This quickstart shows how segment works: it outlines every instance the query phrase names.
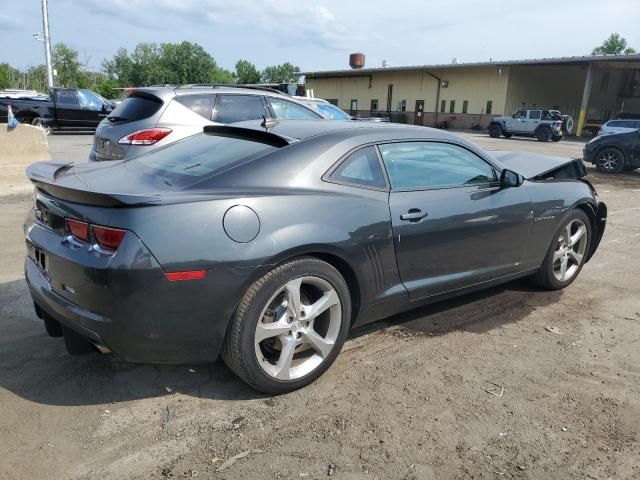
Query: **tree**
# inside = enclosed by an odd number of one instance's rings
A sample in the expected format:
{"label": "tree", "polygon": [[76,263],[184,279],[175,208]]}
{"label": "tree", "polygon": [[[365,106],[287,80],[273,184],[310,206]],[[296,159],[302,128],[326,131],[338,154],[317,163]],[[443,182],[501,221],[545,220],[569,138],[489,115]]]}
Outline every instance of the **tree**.
{"label": "tree", "polygon": [[56,84],[67,87],[78,87],[83,88],[87,86],[87,81],[85,73],[81,68],[81,64],[78,58],[78,52],[72,48],[63,43],[58,43],[54,45],[52,52],[52,62],[57,73]]}
{"label": "tree", "polygon": [[178,44],[168,43],[161,45],[160,57],[160,61],[164,76],[163,83],[179,84],[196,83],[207,83],[214,82],[219,70],[212,56],[204,50],[203,46],[186,41],[184,41]]}
{"label": "tree", "polygon": [[125,48],[119,48],[111,60],[104,60],[102,63],[102,68],[110,80],[115,80],[121,86],[130,86],[134,85],[133,78],[134,64]]}
{"label": "tree", "polygon": [[118,82],[114,79],[106,79],[98,83],[93,87],[94,91],[105,98],[110,99],[117,98],[121,96],[121,90],[118,89]]}
{"label": "tree", "polygon": [[12,67],[6,63],[2,63],[0,66],[0,89],[10,88],[10,87],[14,86],[14,83],[17,76],[16,73],[19,73]]}
{"label": "tree", "polygon": [[126,49],[119,49],[112,59],[104,61],[102,65],[104,71],[109,78],[116,81],[120,87],[139,86],[146,86],[156,84],[223,83],[234,83],[233,73],[219,67],[212,56],[200,45],[186,41],[179,43],[165,43],[160,45],[153,43],[139,43],[130,55]]}
{"label": "tree", "polygon": [[299,75],[300,69],[298,66],[294,66],[288,62],[280,65],[269,66],[264,69],[262,76],[262,81],[266,83],[291,83],[296,82]]}
{"label": "tree", "polygon": [[236,77],[239,84],[255,84],[260,82],[261,78],[261,73],[257,69],[254,64],[246,60],[238,60],[235,66]]}
{"label": "tree", "polygon": [[592,55],[597,55],[612,54],[616,55],[625,54],[635,54],[636,50],[630,47],[627,47],[627,43],[626,39],[622,37],[617,33],[612,33],[600,46],[593,49]]}

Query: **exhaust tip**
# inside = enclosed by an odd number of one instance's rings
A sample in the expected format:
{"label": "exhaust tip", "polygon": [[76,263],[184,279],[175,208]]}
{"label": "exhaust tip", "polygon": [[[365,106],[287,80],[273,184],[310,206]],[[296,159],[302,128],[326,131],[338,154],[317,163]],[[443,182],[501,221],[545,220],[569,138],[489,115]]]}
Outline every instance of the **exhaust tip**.
{"label": "exhaust tip", "polygon": [[100,354],[110,354],[111,352],[111,350],[109,348],[102,344],[97,343],[93,343],[93,346],[97,349]]}

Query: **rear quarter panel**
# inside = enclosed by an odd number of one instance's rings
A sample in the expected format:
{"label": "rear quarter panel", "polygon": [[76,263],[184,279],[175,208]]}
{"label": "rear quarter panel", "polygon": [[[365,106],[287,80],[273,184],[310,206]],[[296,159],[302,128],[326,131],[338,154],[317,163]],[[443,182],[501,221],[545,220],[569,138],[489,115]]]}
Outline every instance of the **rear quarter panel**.
{"label": "rear quarter panel", "polygon": [[[336,192],[290,191],[268,196],[250,196],[125,210],[117,214],[117,225],[135,231],[166,271],[208,269],[244,268],[256,271],[247,281],[246,287],[274,266],[296,256],[312,253],[321,253],[336,256],[348,264],[356,275],[362,303],[376,302],[404,292],[398,277],[393,244],[387,193],[337,186]],[[238,243],[226,235],[223,224],[225,212],[234,205],[246,205],[257,213],[260,223],[259,232],[256,238],[246,243]]]}

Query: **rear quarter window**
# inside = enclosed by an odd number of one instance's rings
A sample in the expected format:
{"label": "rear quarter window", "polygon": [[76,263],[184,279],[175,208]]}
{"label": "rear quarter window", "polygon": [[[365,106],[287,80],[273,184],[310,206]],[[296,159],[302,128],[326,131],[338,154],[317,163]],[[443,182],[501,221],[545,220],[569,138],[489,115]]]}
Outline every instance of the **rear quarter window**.
{"label": "rear quarter window", "polygon": [[165,147],[131,159],[125,162],[126,168],[140,174],[152,176],[154,179],[164,181],[172,186],[187,187],[199,181],[213,176],[234,166],[242,164],[277,150],[276,147],[257,142],[200,133]]}
{"label": "rear quarter window", "polygon": [[112,121],[131,122],[148,118],[158,112],[163,103],[160,99],[155,98],[132,95],[127,98],[112,111],[108,118]]}
{"label": "rear quarter window", "polygon": [[175,100],[179,103],[185,106],[204,118],[208,120],[211,119],[213,109],[215,102],[215,94],[192,94],[190,95],[185,95],[177,96]]}

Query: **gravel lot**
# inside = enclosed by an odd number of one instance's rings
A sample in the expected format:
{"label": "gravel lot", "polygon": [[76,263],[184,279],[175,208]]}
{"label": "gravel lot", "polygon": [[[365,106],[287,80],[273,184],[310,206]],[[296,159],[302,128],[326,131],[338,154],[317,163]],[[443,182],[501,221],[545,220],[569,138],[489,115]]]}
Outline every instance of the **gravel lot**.
{"label": "gravel lot", "polygon": [[[332,368],[311,387],[275,398],[258,395],[234,377],[223,364],[184,366],[151,366],[124,363],[111,356],[68,357],[61,339],[47,338],[42,323],[35,316],[22,274],[24,249],[21,223],[31,203],[28,197],[0,198],[0,469],[0,479],[46,478],[50,479],[245,478],[268,479],[333,478],[356,479],[639,479],[640,475],[640,287],[638,280],[640,237],[640,173],[604,177],[589,168],[589,177],[609,207],[608,229],[598,252],[571,287],[561,292],[539,291],[524,280],[410,312],[355,332]],[[464,134],[482,147],[528,151],[579,158],[583,144],[571,141],[543,144],[528,139],[494,140],[483,134]],[[81,160],[87,156],[92,136],[55,136],[49,139],[53,159]],[[501,397],[488,393],[501,391],[493,383],[505,388]],[[545,330],[556,326],[559,334]]]}

